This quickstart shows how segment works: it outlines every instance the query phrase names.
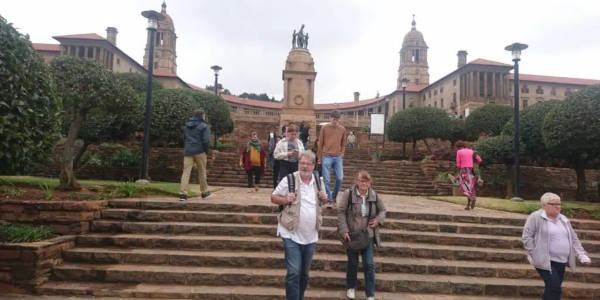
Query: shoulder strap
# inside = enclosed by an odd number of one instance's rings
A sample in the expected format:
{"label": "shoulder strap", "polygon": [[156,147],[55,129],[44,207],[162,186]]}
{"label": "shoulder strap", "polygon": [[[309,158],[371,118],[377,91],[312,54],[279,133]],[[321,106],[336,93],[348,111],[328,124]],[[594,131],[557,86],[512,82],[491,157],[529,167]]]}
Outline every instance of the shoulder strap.
{"label": "shoulder strap", "polygon": [[293,173],[289,173],[287,176],[288,184],[288,192],[292,193],[295,192],[295,181]]}
{"label": "shoulder strap", "polygon": [[315,180],[317,187],[318,191],[322,191],[321,183],[318,171],[314,170],[316,171],[313,171],[313,174],[315,178]]}

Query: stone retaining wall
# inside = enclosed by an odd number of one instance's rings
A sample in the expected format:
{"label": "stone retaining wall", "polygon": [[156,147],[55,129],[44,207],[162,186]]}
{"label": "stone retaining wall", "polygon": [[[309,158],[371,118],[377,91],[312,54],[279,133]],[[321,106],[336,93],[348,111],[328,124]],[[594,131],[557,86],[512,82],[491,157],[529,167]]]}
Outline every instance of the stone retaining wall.
{"label": "stone retaining wall", "polygon": [[100,217],[101,210],[107,207],[109,201],[67,201],[45,200],[0,200],[0,219],[12,223],[23,223],[35,225],[44,225],[50,227],[54,233],[65,235],[68,234],[79,234],[88,232],[90,227],[90,222]]}
{"label": "stone retaining wall", "polygon": [[61,236],[49,240],[30,243],[0,243],[0,284],[3,290],[11,290],[12,292],[33,291],[34,288],[48,281],[53,267],[62,263],[62,252],[75,246],[75,236]]}
{"label": "stone retaining wall", "polygon": [[[521,197],[529,199],[539,199],[542,194],[546,192],[552,192],[560,195],[563,200],[574,200],[577,187],[576,173],[573,169],[549,167],[521,166],[520,189]],[[486,182],[483,187],[478,187],[478,195],[483,196],[506,197],[506,182],[505,184],[506,174],[512,170],[507,170],[506,166],[502,165],[493,165],[485,169],[481,169],[482,177]],[[435,181],[439,173],[447,173],[456,174],[455,162],[450,161],[428,161],[420,164],[427,178],[431,180],[438,191],[445,191],[446,194],[451,194],[451,184],[448,182],[443,182]],[[594,183],[600,181],[600,170],[585,170],[587,187],[586,188],[588,200],[595,202],[600,201],[597,189]]]}

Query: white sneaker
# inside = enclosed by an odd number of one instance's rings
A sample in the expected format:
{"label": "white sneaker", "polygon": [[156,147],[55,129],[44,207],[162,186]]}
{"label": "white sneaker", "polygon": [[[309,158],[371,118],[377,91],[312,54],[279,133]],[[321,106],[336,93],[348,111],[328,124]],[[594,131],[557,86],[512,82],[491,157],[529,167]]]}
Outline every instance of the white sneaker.
{"label": "white sneaker", "polygon": [[367,300],[375,300],[375,299],[374,295],[373,297],[367,297]]}
{"label": "white sneaker", "polygon": [[355,289],[347,289],[347,298],[351,299],[355,299]]}

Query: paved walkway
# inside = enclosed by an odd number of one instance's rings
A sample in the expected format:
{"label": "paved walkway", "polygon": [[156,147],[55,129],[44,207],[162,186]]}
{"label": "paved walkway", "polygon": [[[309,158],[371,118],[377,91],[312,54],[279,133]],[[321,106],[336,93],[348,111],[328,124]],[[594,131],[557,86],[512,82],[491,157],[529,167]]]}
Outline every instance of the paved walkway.
{"label": "paved walkway", "polygon": [[[478,207],[471,211],[465,211],[464,206],[442,201],[432,200],[418,196],[410,196],[388,195],[381,195],[388,211],[395,211],[421,213],[428,213],[458,215],[483,216],[489,217],[526,218],[527,216],[522,214],[492,210]],[[271,189],[262,188],[257,192],[248,192],[248,188],[226,187],[214,193],[208,198],[204,199],[199,197],[191,198],[187,201],[200,202],[237,204],[242,205],[273,205],[270,200]]]}

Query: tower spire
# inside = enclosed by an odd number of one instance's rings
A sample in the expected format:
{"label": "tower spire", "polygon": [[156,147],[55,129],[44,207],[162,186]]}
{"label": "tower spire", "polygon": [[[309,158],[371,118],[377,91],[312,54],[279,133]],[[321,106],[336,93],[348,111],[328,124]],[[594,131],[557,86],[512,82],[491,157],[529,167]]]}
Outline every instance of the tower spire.
{"label": "tower spire", "polygon": [[415,14],[413,14],[413,19],[411,24],[412,26],[411,25],[411,30],[416,30]]}
{"label": "tower spire", "polygon": [[166,2],[167,1],[163,0],[162,6],[161,13],[164,13],[162,14],[166,13]]}

